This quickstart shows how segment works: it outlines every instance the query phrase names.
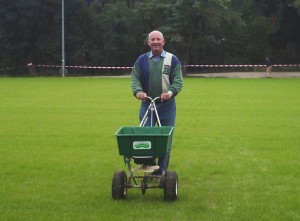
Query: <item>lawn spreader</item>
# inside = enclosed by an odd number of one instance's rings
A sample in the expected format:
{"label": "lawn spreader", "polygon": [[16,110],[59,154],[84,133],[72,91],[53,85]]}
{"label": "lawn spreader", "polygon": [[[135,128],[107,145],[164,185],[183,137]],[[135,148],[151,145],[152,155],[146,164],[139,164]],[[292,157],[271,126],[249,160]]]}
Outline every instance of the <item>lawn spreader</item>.
{"label": "lawn spreader", "polygon": [[[113,199],[124,199],[127,194],[127,190],[131,188],[140,188],[142,193],[145,194],[147,189],[154,188],[159,188],[164,190],[164,199],[168,201],[172,201],[177,199],[178,191],[178,178],[176,172],[167,170],[167,162],[164,162],[163,169],[156,165],[156,158],[165,156],[164,157],[169,158],[171,150],[174,127],[172,126],[161,126],[161,125],[156,107],[155,102],[159,97],[153,99],[148,97],[150,104],[139,126],[130,127],[128,126],[121,127],[116,133],[117,141],[120,155],[124,156],[124,161],[128,168],[128,174],[124,171],[118,171],[114,173],[112,183],[112,195]],[[152,123],[154,114],[156,115],[158,127],[155,127]],[[150,116],[151,126],[144,126]],[[161,168],[162,173],[155,173]],[[132,161],[134,162],[135,166],[132,166]]]}

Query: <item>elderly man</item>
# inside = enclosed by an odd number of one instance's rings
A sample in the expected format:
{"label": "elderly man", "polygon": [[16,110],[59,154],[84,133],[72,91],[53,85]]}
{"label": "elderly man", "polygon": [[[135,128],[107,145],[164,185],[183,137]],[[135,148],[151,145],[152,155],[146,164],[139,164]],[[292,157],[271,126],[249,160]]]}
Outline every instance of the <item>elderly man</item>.
{"label": "elderly man", "polygon": [[[162,126],[175,126],[176,109],[175,96],[181,91],[183,83],[182,70],[180,62],[176,56],[164,50],[165,39],[162,33],[156,30],[149,34],[147,42],[151,50],[152,51],[140,55],[134,65],[131,75],[131,87],[133,94],[137,99],[142,100],[139,115],[140,120],[142,119],[146,112],[149,105],[148,96],[152,98],[160,97],[160,100],[156,103],[159,119]],[[161,157],[157,160],[160,167],[156,174],[161,174],[164,164],[167,170],[169,159],[169,157]],[[149,118],[145,126],[150,126],[150,120]],[[157,119],[154,119],[154,126],[157,122]]]}

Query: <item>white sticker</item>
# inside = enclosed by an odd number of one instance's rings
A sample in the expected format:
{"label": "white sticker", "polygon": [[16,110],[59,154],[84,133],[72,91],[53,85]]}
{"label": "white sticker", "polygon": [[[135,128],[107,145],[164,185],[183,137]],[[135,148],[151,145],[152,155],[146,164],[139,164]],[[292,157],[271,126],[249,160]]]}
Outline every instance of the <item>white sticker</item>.
{"label": "white sticker", "polygon": [[133,144],[133,149],[137,150],[150,149],[151,149],[151,142],[149,141],[134,141]]}

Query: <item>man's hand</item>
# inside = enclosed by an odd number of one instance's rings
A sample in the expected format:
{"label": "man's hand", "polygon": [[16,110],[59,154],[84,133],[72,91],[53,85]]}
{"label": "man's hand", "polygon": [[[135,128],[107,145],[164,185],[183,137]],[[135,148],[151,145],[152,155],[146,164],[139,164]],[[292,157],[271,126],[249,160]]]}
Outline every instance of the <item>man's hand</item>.
{"label": "man's hand", "polygon": [[144,100],[148,97],[146,93],[142,92],[138,92],[136,95],[136,98],[140,100]]}
{"label": "man's hand", "polygon": [[172,95],[171,93],[167,92],[166,93],[162,93],[160,98],[161,98],[162,101],[166,101],[171,99]]}

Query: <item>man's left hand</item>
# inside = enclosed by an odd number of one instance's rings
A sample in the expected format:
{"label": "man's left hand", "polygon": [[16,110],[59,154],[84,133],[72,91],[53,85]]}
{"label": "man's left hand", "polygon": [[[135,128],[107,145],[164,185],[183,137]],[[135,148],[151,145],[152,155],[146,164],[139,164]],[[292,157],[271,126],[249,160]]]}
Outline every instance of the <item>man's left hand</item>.
{"label": "man's left hand", "polygon": [[167,92],[166,93],[162,93],[160,98],[161,98],[162,101],[166,101],[171,99],[172,96],[173,95]]}

